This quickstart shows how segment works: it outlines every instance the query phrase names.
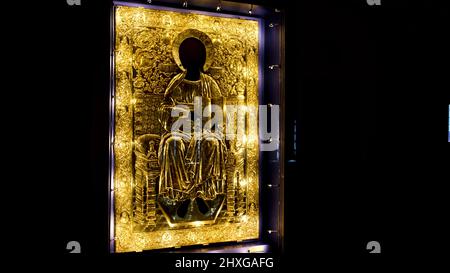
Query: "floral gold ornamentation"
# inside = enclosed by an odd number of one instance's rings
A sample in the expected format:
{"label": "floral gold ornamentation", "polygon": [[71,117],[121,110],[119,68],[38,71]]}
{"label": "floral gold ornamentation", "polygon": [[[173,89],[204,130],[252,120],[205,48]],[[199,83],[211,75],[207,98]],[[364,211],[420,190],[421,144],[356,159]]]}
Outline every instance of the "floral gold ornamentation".
{"label": "floral gold ornamentation", "polygon": [[[119,5],[115,7],[114,75],[115,85],[114,104],[113,167],[112,174],[114,186],[114,232],[115,252],[126,252],[248,240],[259,238],[259,164],[258,127],[246,126],[245,138],[224,141],[219,162],[224,173],[215,191],[206,194],[203,186],[190,187],[198,194],[171,199],[166,200],[169,205],[164,209],[160,202],[161,164],[159,157],[166,132],[158,114],[171,81],[183,72],[184,68],[178,55],[178,48],[186,38],[195,37],[205,45],[207,58],[203,70],[205,81],[216,84],[226,105],[244,106],[257,112],[246,114],[246,125],[251,121],[250,115],[257,115],[258,104],[259,67],[259,20],[214,16],[192,12],[181,12]],[[192,214],[190,220],[177,225],[170,209],[170,202],[181,202],[201,196],[209,206],[215,208],[214,214],[204,218],[197,212]]]}

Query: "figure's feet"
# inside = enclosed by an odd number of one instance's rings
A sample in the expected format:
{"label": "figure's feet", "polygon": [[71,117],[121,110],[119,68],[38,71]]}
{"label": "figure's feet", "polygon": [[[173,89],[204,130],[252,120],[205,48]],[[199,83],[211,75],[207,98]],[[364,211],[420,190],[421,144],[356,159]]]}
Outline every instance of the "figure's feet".
{"label": "figure's feet", "polygon": [[179,205],[179,206],[177,210],[177,215],[181,218],[185,218],[188,211],[188,210],[191,200],[189,199],[185,200]]}
{"label": "figure's feet", "polygon": [[158,198],[158,205],[162,210],[165,217],[171,226],[175,226],[178,225],[182,226],[191,224],[195,222],[202,222],[206,224],[211,224],[215,223],[218,213],[220,213],[223,204],[225,200],[225,196],[221,194],[212,200],[206,200],[199,197],[192,199],[188,199],[181,201],[175,201],[175,204],[169,202],[163,198]]}
{"label": "figure's feet", "polygon": [[210,212],[210,208],[208,204],[202,199],[200,198],[196,198],[195,200],[199,211],[204,215],[206,215]]}

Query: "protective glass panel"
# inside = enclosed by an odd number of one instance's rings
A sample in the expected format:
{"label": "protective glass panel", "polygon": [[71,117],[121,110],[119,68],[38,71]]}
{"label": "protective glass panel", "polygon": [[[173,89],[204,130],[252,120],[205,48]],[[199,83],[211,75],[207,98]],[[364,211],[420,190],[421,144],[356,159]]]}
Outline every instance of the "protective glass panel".
{"label": "protective glass panel", "polygon": [[260,24],[258,20],[185,11],[125,6],[116,6],[114,13],[114,77],[113,100],[111,186],[113,190],[112,228],[111,233],[114,240],[114,252],[125,252],[254,239],[259,238],[259,199],[258,94],[260,82]]}

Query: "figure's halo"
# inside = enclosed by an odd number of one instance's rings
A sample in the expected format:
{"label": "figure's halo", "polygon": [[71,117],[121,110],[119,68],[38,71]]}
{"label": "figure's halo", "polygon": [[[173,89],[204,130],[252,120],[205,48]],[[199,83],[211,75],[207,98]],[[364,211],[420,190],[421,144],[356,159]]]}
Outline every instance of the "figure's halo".
{"label": "figure's halo", "polygon": [[182,42],[188,38],[195,38],[202,42],[205,47],[206,53],[206,59],[203,68],[204,73],[208,70],[212,63],[214,51],[213,49],[213,45],[212,41],[208,35],[198,30],[194,29],[186,29],[178,34],[174,40],[172,44],[172,53],[175,61],[179,68],[184,71],[187,70],[183,66],[179,54],[179,48]]}

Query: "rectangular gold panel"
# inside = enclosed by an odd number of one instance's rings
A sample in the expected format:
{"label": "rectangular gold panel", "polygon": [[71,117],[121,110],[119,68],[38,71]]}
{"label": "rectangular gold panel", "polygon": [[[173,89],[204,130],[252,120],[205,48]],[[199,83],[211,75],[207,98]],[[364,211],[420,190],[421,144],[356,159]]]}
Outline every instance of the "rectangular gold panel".
{"label": "rectangular gold panel", "polygon": [[[259,164],[258,129],[250,115],[257,115],[258,106],[259,66],[259,21],[248,19],[207,15],[202,13],[123,6],[116,6],[114,13],[115,18],[114,33],[114,118],[112,184],[114,191],[113,232],[116,252],[125,252],[257,239],[259,235]],[[171,180],[184,165],[199,163],[186,162],[184,157],[175,157],[174,161],[167,162],[165,151],[172,151],[173,146],[161,121],[161,106],[172,98],[166,94],[171,92],[170,82],[178,83],[181,92],[188,92],[182,80],[184,76],[177,51],[181,41],[188,37],[195,37],[202,41],[206,48],[206,62],[201,86],[217,84],[224,112],[228,106],[238,106],[249,111],[245,119],[246,125],[244,135],[238,136],[237,140],[223,140],[223,147],[215,142],[218,161],[211,163],[208,158],[204,159],[202,167],[210,164],[217,170],[223,171],[223,177],[212,176],[217,180],[195,182],[187,181],[185,187],[177,186]],[[198,172],[204,172],[194,168],[188,176],[193,177]],[[197,199],[203,199],[203,208]],[[177,197],[173,197],[172,190],[177,192]]]}

